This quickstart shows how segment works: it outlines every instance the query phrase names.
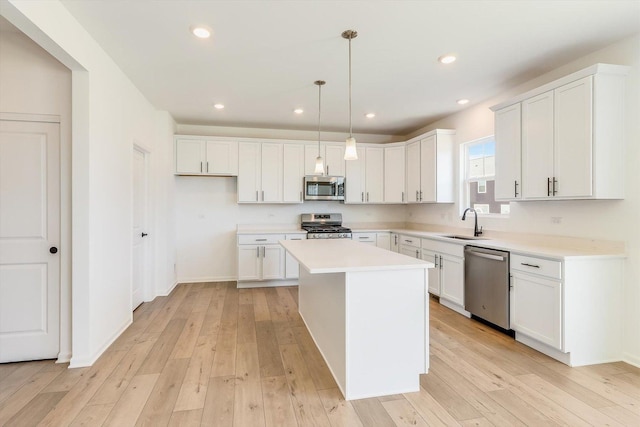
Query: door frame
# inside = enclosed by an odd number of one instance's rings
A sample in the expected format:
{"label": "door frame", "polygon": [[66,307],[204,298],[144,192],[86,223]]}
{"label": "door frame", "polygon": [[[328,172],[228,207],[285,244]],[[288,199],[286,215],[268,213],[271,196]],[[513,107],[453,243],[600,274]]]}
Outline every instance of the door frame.
{"label": "door frame", "polygon": [[[143,267],[143,281],[141,288],[143,302],[150,301],[153,297],[150,287],[150,283],[152,283],[152,250],[153,246],[152,243],[154,235],[151,224],[150,198],[151,199],[149,182],[150,162],[150,151],[137,141],[135,139],[132,146],[132,161],[131,168],[132,178],[134,174],[133,154],[137,151],[144,156],[144,193],[145,197],[144,206],[144,218],[145,230],[148,234],[148,239],[144,242]],[[131,276],[132,280],[130,286],[131,295],[133,298],[133,279],[134,275],[133,252],[133,245],[131,245],[131,252],[130,259],[132,260],[131,269]],[[131,230],[133,227],[133,221],[134,189],[132,179],[131,196]],[[132,302],[132,311],[135,309]]]}

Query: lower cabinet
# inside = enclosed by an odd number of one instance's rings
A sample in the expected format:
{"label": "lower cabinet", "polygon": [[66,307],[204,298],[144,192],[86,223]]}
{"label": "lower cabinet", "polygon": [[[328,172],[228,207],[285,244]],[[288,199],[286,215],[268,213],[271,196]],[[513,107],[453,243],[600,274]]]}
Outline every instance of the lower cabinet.
{"label": "lower cabinet", "polygon": [[390,250],[391,250],[391,237],[389,232],[378,232],[380,233],[376,233],[376,246],[383,249]]}
{"label": "lower cabinet", "polygon": [[469,313],[464,310],[464,245],[443,242],[438,240],[422,239],[422,259],[428,261],[434,262],[435,268],[428,270],[429,278],[429,292],[434,295],[439,296],[442,304],[468,317]]}
{"label": "lower cabinet", "polygon": [[375,246],[377,241],[376,234],[375,232],[353,232],[352,235],[352,240],[358,242]]}
{"label": "lower cabinet", "polygon": [[[296,260],[290,253],[286,252],[285,259],[285,279],[297,279],[299,276],[299,264]],[[306,239],[306,236],[303,234],[286,234],[286,240],[301,240]]]}
{"label": "lower cabinet", "polygon": [[285,276],[285,250],[278,242],[285,239],[285,235],[281,234],[257,234],[255,235],[238,235],[238,281],[254,281],[283,279]]}
{"label": "lower cabinet", "polygon": [[394,252],[399,252],[400,250],[400,234],[396,233],[390,233],[390,250]]}

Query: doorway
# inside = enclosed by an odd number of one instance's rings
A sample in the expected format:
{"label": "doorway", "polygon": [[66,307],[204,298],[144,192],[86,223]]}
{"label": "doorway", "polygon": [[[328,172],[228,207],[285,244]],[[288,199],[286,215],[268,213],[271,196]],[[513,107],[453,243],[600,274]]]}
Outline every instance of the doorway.
{"label": "doorway", "polygon": [[132,217],[133,221],[132,236],[132,263],[133,267],[132,282],[132,310],[134,310],[144,301],[145,291],[147,289],[148,271],[148,168],[148,153],[136,145],[133,146],[133,188]]}

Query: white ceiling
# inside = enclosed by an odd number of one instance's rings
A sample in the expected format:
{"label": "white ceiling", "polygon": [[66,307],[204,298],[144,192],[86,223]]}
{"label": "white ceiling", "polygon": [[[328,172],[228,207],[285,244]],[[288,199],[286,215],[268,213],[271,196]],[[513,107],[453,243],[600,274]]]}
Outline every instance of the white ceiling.
{"label": "white ceiling", "polygon": [[[177,123],[286,129],[317,129],[318,91],[313,82],[319,79],[328,81],[323,88],[323,130],[344,131],[348,128],[348,41],[341,37],[342,30],[355,29],[359,36],[352,41],[353,63],[353,132],[398,135],[404,135],[463,108],[454,102],[461,97],[471,99],[467,107],[593,51],[640,31],[640,0],[574,1],[537,0],[533,1],[294,1],[90,0],[61,0],[69,10],[158,109],[169,111]],[[214,30],[212,39],[198,40],[188,30],[193,24],[205,24]],[[459,56],[456,62],[447,66],[436,61],[439,55],[452,52]],[[296,106],[306,109],[300,117],[292,113]],[[212,109],[217,101],[226,105],[224,110]],[[376,112],[375,119],[365,119],[365,112]]]}

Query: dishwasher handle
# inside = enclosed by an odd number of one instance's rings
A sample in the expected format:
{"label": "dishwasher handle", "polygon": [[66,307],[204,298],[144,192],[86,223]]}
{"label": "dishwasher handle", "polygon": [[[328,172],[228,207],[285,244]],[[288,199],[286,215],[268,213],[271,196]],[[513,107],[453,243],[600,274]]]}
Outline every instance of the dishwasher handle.
{"label": "dishwasher handle", "polygon": [[468,251],[469,254],[475,256],[488,259],[499,261],[505,261],[505,257],[503,256],[487,254],[485,253],[473,251]]}

